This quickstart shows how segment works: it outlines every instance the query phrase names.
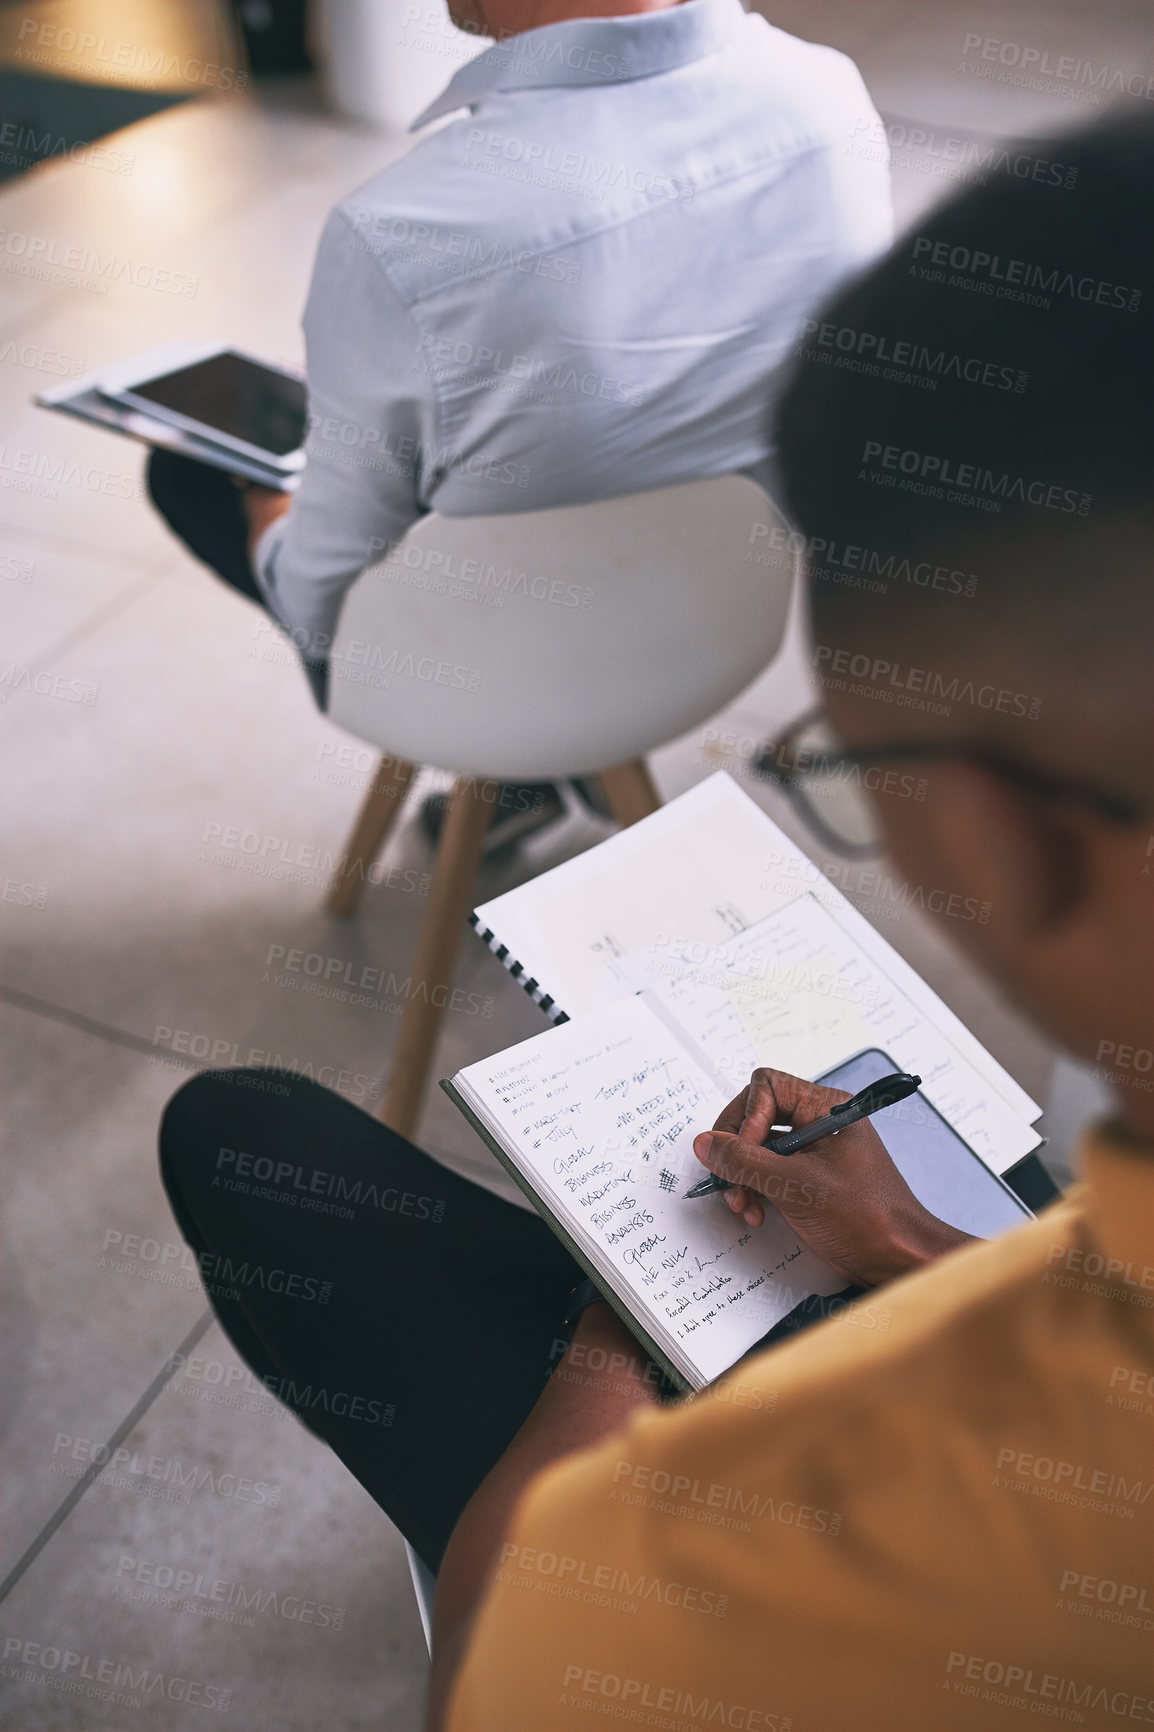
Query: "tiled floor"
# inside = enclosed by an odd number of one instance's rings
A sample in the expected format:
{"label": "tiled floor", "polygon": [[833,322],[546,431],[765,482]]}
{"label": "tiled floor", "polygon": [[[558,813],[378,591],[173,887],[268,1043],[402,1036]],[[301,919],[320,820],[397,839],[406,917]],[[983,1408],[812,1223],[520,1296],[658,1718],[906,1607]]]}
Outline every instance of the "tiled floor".
{"label": "tiled floor", "polygon": [[[396,967],[411,943],[422,897],[395,884],[371,891],[355,924],[336,927],[320,912],[321,884],[306,871],[259,877],[217,843],[231,824],[296,844],[340,845],[360,790],[331,760],[338,733],[313,711],[294,667],[261,657],[256,615],[182,556],[141,502],[136,448],[32,407],[30,397],[69,368],[88,369],[168,336],[227,336],[276,357],[299,358],[298,322],[315,234],[331,201],[404,146],[329,119],[289,88],[240,101],[191,103],[144,122],[120,141],[136,159],[130,175],[56,164],[10,184],[0,197],[2,231],[181,272],[187,296],[81,276],[54,282],[21,274],[22,252],[0,251],[4,296],[0,364],[8,406],[0,462],[7,530],[4,565],[6,644],[0,668],[9,841],[0,896],[6,940],[8,1181],[6,1481],[2,1571],[23,1567],[1,1610],[6,1724],[13,1729],[102,1726],[173,1732],[208,1724],[297,1732],[417,1728],[427,1662],[398,1536],[342,1467],[286,1414],[252,1393],[187,1268],[155,1173],[158,1113],[199,1052],[334,1070],[353,1099],[378,1095],[396,1019],[284,990],[266,979],[270,946],[287,945]],[[1086,110],[1063,93],[1047,98],[959,71],[972,32],[1132,66],[1151,14],[1147,5],[930,6],[886,0],[782,0],[774,19],[856,53],[886,115],[982,134],[1064,125]],[[796,628],[781,659],[724,719],[657,755],[654,771],[667,795],[721,765],[743,776],[754,743],[804,705],[807,684]],[[1053,1058],[908,908],[883,928],[1021,1080],[1045,1098]],[[442,1072],[538,1029],[537,1012],[478,944],[462,949],[460,979],[491,1001],[490,1015],[449,1017],[439,1061]],[[425,1145],[497,1189],[504,1182],[439,1097],[425,1114]],[[130,1704],[70,1690],[63,1651],[147,1672]],[[896,174],[900,212],[908,222],[946,187],[932,145],[920,144]],[[488,895],[597,836],[576,821],[487,876]],[[199,1469],[185,1503],[148,1471],[153,1459]],[[411,822],[393,842],[390,864],[424,870],[427,850]],[[207,1579],[259,1608],[205,1617]],[[117,1465],[83,1480],[91,1450],[117,1438]],[[1063,1135],[1087,1094],[1063,1072]],[[746,783],[789,829],[773,793]]]}

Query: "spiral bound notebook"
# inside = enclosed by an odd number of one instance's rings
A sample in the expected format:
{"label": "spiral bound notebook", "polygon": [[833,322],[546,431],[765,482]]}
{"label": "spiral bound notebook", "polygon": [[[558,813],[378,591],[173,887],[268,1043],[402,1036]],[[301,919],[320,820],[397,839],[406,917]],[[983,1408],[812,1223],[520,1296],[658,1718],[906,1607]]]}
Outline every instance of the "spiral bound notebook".
{"label": "spiral bound notebook", "polygon": [[468,918],[478,935],[507,970],[556,1026],[569,1020],[568,1016],[520,962],[510,954],[508,946],[502,942],[500,938],[482,919],[482,911],[474,910]]}
{"label": "spiral bound notebook", "polygon": [[719,772],[630,828],[474,911],[475,930],[555,1025],[563,1024],[649,988],[658,988],[735,1094],[759,1063],[814,1078],[866,1048],[883,1047],[901,1067],[924,1077],[923,1094],[995,1174],[1005,1173],[1032,1153],[1042,1141],[1032,1125],[1042,1109],[851,903],[727,775]]}

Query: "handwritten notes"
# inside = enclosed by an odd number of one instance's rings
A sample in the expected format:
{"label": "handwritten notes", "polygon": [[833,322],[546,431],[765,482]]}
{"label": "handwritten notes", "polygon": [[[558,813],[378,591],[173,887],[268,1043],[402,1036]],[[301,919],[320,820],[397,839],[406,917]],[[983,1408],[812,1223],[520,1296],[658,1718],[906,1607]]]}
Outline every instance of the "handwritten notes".
{"label": "handwritten notes", "polygon": [[[659,982],[674,952],[713,950],[794,904],[802,893],[829,910],[842,934],[900,992],[902,1003],[939,1030],[987,1094],[995,1095],[1026,1125],[1038,1116],[1040,1108],[821,869],[723,772],[697,784],[649,817],[479,908],[478,919],[565,1014],[575,1017]],[[1006,1152],[1006,1166],[1037,1145],[1037,1135],[1018,1128],[1015,1153]],[[800,1060],[795,1068],[812,1077],[820,1066]]]}
{"label": "handwritten notes", "polygon": [[461,1072],[456,1084],[479,1117],[496,1129],[511,1160],[593,1263],[607,1277],[694,1387],[712,1381],[809,1293],[837,1291],[845,1283],[804,1247],[772,1208],[763,1227],[753,1231],[731,1214],[719,1196],[686,1202],[683,1193],[704,1171],[692,1152],[692,1136],[711,1125],[728,1098],[691,1051],[641,998],[629,998],[588,1018],[569,1023]]}
{"label": "handwritten notes", "polygon": [[814,895],[806,893],[724,944],[669,950],[664,982],[654,990],[720,1073],[733,1081],[732,1094],[744,1085],[755,1066],[764,1065],[814,1079],[864,1049],[879,1046],[901,1067],[922,1076],[925,1096],[992,1169],[1000,1173],[1037,1145],[1037,1133],[868,954]]}

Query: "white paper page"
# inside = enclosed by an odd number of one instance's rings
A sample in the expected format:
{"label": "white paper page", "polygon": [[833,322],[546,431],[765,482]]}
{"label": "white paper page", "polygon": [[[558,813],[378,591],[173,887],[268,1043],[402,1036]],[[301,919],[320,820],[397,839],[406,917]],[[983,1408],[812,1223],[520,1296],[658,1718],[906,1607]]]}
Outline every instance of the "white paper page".
{"label": "white paper page", "polygon": [[692,1153],[692,1136],[712,1124],[728,1098],[672,1031],[642,999],[630,998],[466,1068],[456,1080],[471,1104],[503,1129],[506,1147],[546,1202],[640,1317],[652,1312],[689,1380],[697,1387],[713,1380],[809,1294],[839,1292],[846,1282],[803,1245],[771,1204],[763,1227],[750,1230],[716,1195],[688,1202],[682,1193],[705,1172]]}
{"label": "white paper page", "polygon": [[1038,1145],[1037,1132],[995,1092],[977,1070],[863,950],[817,897],[807,893],[698,961],[669,956],[670,979],[654,990],[737,1094],[756,1065],[765,1065],[813,1079],[869,1047],[878,1047],[890,1055],[896,1067],[920,1075],[925,1096],[994,1172],[1002,1173]]}
{"label": "white paper page", "polygon": [[779,910],[805,889],[834,913],[847,933],[977,1070],[1013,1112],[1032,1122],[1042,1110],[921,978],[821,872],[724,772],[718,772],[643,821],[477,910],[478,918],[570,1016],[575,1016],[661,979],[661,960],[673,945],[715,946]]}

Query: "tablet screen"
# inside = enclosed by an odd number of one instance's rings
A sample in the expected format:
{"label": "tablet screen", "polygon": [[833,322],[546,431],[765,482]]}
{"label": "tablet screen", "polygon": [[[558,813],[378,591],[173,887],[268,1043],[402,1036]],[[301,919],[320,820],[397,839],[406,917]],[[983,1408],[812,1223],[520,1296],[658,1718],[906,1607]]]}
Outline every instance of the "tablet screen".
{"label": "tablet screen", "polygon": [[[940,1219],[978,1238],[991,1238],[1032,1218],[1029,1211],[1009,1188],[961,1138],[920,1092],[882,1111],[870,1121],[915,1196]],[[852,1093],[902,1068],[880,1049],[868,1049],[816,1080]]]}
{"label": "tablet screen", "polygon": [[280,457],[297,450],[303,442],[306,423],[305,383],[232,352],[220,352],[204,360],[131,386],[133,395],[201,423],[210,428]]}

